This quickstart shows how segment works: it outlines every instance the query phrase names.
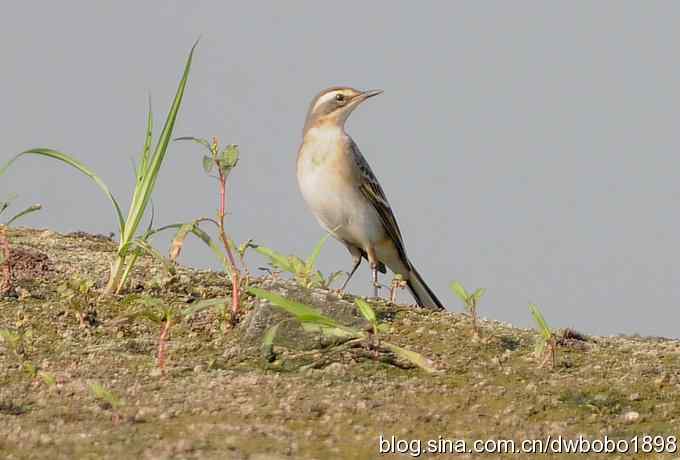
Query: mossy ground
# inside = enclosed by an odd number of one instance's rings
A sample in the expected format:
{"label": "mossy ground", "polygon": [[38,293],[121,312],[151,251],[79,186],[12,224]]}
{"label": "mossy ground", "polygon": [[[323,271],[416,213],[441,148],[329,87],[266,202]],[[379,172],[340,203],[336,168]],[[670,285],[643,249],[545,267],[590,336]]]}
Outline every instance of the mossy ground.
{"label": "mossy ground", "polygon": [[[680,341],[629,337],[595,337],[565,341],[559,351],[557,369],[539,368],[533,354],[534,332],[491,321],[483,321],[481,339],[472,338],[469,319],[463,314],[431,312],[385,304],[377,309],[392,329],[384,338],[428,356],[441,371],[435,374],[392,366],[363,349],[298,351],[278,349],[278,361],[267,363],[243,327],[228,328],[214,311],[202,313],[172,328],[166,373],[157,372],[155,356],[159,325],[126,316],[142,296],[151,296],[182,308],[199,299],[227,295],[229,286],[223,274],[181,268],[171,280],[153,260],[143,259],[135,272],[132,293],[98,302],[86,328],[80,326],[76,316],[59,297],[55,288],[65,279],[77,275],[102,283],[116,247],[109,239],[84,234],[60,235],[53,232],[23,229],[9,232],[12,247],[41,262],[40,268],[17,264],[18,297],[0,300],[0,328],[24,334],[19,355],[0,343],[0,458],[114,458],[357,459],[378,457],[378,435],[401,438],[530,439],[552,436],[627,437],[645,434],[676,435],[680,433]],[[88,386],[93,382],[105,386],[122,401],[117,409],[95,398]],[[30,362],[57,380],[53,385],[22,371],[21,362]],[[261,279],[253,282],[273,288],[298,289],[290,283]],[[584,458],[651,458],[655,455],[600,455],[580,455]],[[638,420],[625,420],[628,412],[638,412]],[[562,458],[536,455],[529,458]],[[496,453],[485,458],[504,458]]]}

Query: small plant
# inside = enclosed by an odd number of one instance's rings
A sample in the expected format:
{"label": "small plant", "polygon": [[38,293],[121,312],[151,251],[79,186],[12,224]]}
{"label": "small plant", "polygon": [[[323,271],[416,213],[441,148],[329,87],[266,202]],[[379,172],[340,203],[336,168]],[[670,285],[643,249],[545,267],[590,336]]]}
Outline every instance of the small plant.
{"label": "small plant", "polygon": [[[203,156],[202,162],[205,172],[210,175],[214,169],[217,175],[213,176],[218,180],[219,188],[219,203],[217,213],[217,219],[205,218],[198,219],[192,223],[180,225],[172,244],[171,253],[171,259],[176,259],[180,252],[185,238],[190,232],[196,234],[196,230],[201,222],[210,222],[216,226],[226,257],[221,253],[219,257],[230,276],[232,287],[232,300],[231,317],[232,323],[237,322],[241,313],[240,306],[240,286],[241,274],[238,268],[234,254],[235,252],[239,254],[242,262],[247,246],[241,250],[234,247],[234,243],[227,235],[224,224],[228,197],[227,193],[228,187],[227,180],[230,173],[237,164],[239,159],[238,145],[230,144],[221,150],[217,137],[213,137],[212,143],[205,139],[192,137],[181,137],[174,140],[189,140],[198,143],[206,148],[208,154]],[[216,249],[210,242],[210,238],[205,239],[197,235],[215,251]]]}
{"label": "small plant", "polygon": [[7,329],[0,329],[0,338],[5,347],[15,359],[23,372],[29,376],[32,382],[36,385],[43,381],[48,387],[56,385],[56,378],[51,374],[42,370],[27,358],[26,348],[24,342],[24,334],[21,332],[14,332]]}
{"label": "small plant", "polygon": [[477,307],[479,301],[485,292],[485,288],[478,288],[472,293],[467,292],[460,282],[456,281],[453,281],[450,286],[451,290],[460,298],[472,319],[473,333],[477,336],[479,336],[480,332],[478,324],[478,318]]}
{"label": "small plant", "polygon": [[[349,343],[363,342],[377,351],[388,351],[430,373],[437,371],[428,359],[417,353],[403,348],[389,342],[383,341],[376,343],[375,339],[378,332],[386,330],[387,326],[379,323],[376,314],[367,302],[358,298],[356,303],[359,310],[369,323],[370,331],[364,331],[351,327],[345,326],[308,305],[290,300],[268,291],[259,288],[251,287],[249,292],[259,298],[267,300],[277,307],[292,315],[300,323],[304,330],[320,333],[327,337],[339,338]],[[276,329],[270,329],[265,336],[263,347],[272,348]]]}
{"label": "small plant", "polygon": [[133,265],[137,259],[131,252],[136,247],[141,247],[138,241],[144,241],[144,237],[136,237],[140,223],[150,202],[157,178],[172,135],[177,115],[179,111],[190,69],[193,55],[196,44],[194,44],[187,59],[179,85],[155,148],[152,153],[152,135],[153,121],[150,103],[148,113],[145,139],[140,160],[135,172],[135,186],[127,218],[124,217],[118,202],[101,178],[73,156],[46,148],[36,148],[25,151],[12,158],[0,168],[0,176],[4,173],[11,164],[19,158],[26,155],[36,155],[61,161],[71,166],[92,179],[107,196],[112,204],[119,224],[120,239],[115,261],[112,266],[109,280],[104,291],[104,295],[119,293],[123,288]]}
{"label": "small plant", "polygon": [[140,301],[143,308],[135,313],[134,316],[147,320],[159,326],[159,335],[157,349],[157,367],[164,372],[166,362],[167,350],[167,342],[169,338],[170,331],[175,322],[178,315],[177,311],[174,307],[166,305],[162,300],[149,297],[143,297]]}
{"label": "small plant", "polygon": [[335,280],[345,272],[340,271],[332,272],[326,279],[320,271],[316,269],[316,262],[323,246],[330,235],[328,233],[316,244],[311,254],[304,260],[294,255],[285,255],[268,247],[252,244],[256,251],[268,258],[272,266],[285,272],[292,274],[297,283],[306,288],[321,288],[328,289]]}
{"label": "small plant", "polygon": [[79,322],[81,329],[87,326],[86,320],[90,317],[90,322],[94,322],[93,309],[96,304],[96,294],[94,289],[95,283],[91,281],[75,277],[58,286],[57,290],[62,300],[66,302],[68,306],[75,314]]}
{"label": "small plant", "polygon": [[120,411],[126,404],[126,402],[104,386],[96,382],[89,385],[89,389],[92,395],[99,403],[101,408],[103,409],[112,411],[112,421],[117,424],[120,420]]}
{"label": "small plant", "polygon": [[[1,269],[0,282],[0,296],[4,295],[12,290],[12,280],[11,251],[6,232],[7,227],[23,216],[41,209],[41,205],[35,204],[30,206],[16,214],[0,225],[0,265]],[[0,204],[0,216],[8,209],[13,199],[17,196],[12,196]],[[0,171],[1,176],[3,171]]]}
{"label": "small plant", "polygon": [[534,304],[530,304],[529,309],[537,325],[537,329],[539,334],[538,338],[536,342],[534,351],[535,355],[541,359],[540,367],[544,367],[550,360],[553,369],[556,365],[557,336],[548,325],[538,307]]}

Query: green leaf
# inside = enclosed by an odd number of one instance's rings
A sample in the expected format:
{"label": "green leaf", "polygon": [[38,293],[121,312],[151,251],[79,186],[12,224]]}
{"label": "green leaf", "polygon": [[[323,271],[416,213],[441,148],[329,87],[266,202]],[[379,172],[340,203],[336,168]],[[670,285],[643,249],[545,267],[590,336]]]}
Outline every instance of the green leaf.
{"label": "green leaf", "polygon": [[138,248],[152,257],[158,261],[163,265],[167,272],[173,275],[176,273],[176,269],[174,265],[171,261],[167,259],[157,250],[150,245],[148,241],[141,239],[136,239],[130,243],[130,248]]}
{"label": "green leaf", "polygon": [[456,281],[454,281],[450,284],[450,288],[453,292],[455,294],[460,298],[463,303],[467,305],[468,299],[469,296],[467,292],[460,282]]}
{"label": "green leaf", "polygon": [[203,168],[205,172],[209,174],[214,166],[214,162],[212,158],[206,155],[204,155],[202,161]]}
{"label": "green leaf", "polygon": [[125,228],[125,220],[122,214],[121,209],[116,199],[101,178],[79,161],[70,155],[46,148],[35,148],[20,153],[4,164],[0,170],[0,177],[8,169],[11,164],[19,158],[25,155],[37,155],[55,159],[63,162],[73,167],[92,179],[107,196],[113,205],[118,221],[120,231],[122,235]]}
{"label": "green leaf", "polygon": [[187,141],[185,140],[193,141],[202,145],[210,152],[211,150],[211,145],[209,141],[205,139],[188,136],[184,136],[182,137],[178,137],[173,140],[176,141]]}
{"label": "green leaf", "polygon": [[530,304],[529,309],[534,319],[537,324],[539,331],[543,337],[546,341],[550,339],[552,332],[550,328],[538,308],[535,304]]}
{"label": "green leaf", "polygon": [[377,324],[377,318],[375,313],[371,306],[364,300],[360,298],[356,298],[355,303],[361,313],[367,321],[373,325]]}
{"label": "green leaf", "polygon": [[486,290],[485,288],[478,288],[472,295],[473,298],[477,301],[479,301],[484,294]]}
{"label": "green leaf", "polygon": [[267,300],[277,307],[278,307],[292,315],[306,327],[316,328],[321,330],[336,331],[343,334],[343,336],[354,336],[358,337],[363,336],[360,332],[351,328],[341,325],[334,320],[322,314],[312,307],[299,302],[293,301],[268,291],[259,288],[251,287],[247,291],[259,298]]}
{"label": "green leaf", "polygon": [[95,398],[103,401],[108,403],[114,410],[120,406],[124,405],[125,402],[118,397],[112,392],[100,384],[98,383],[93,383],[88,386],[91,392]]}
{"label": "green leaf", "polygon": [[331,234],[328,233],[323,236],[315,246],[312,252],[306,261],[306,265],[311,269],[313,269],[320,254],[322,248],[325,243]]}
{"label": "green leaf", "polygon": [[273,345],[275,337],[281,322],[280,322],[269,328],[268,328],[264,336],[262,344],[262,351],[264,356],[266,360],[271,362],[275,359],[275,355]]}
{"label": "green leaf", "polygon": [[147,170],[148,162],[152,140],[153,128],[153,120],[151,98],[149,95],[148,103],[147,126],[146,124],[145,138],[141,158],[140,165],[137,174],[137,182],[141,182]]}
{"label": "green leaf", "polygon": [[431,361],[420,354],[416,352],[402,348],[398,346],[388,342],[381,342],[381,345],[394,353],[398,356],[414,364],[429,373],[435,373],[439,371],[433,366]]}
{"label": "green leaf", "polygon": [[272,265],[285,271],[291,273],[296,273],[293,267],[288,259],[288,257],[278,252],[273,249],[258,245],[254,244],[253,246],[256,251],[269,259]]}
{"label": "green leaf", "polygon": [[141,181],[135,189],[128,215],[121,236],[121,247],[132,239],[136,232],[140,221],[148,204],[157,179],[158,174],[169,144],[184,93],[190,70],[194,52],[197,45],[197,41],[192,47],[185,65],[184,71],[180,80],[176,94],[171,106],[155,148],[154,152],[149,159],[149,164]]}
{"label": "green leaf", "polygon": [[15,221],[23,216],[33,212],[35,212],[43,208],[40,204],[36,204],[31,206],[18,213],[7,221],[5,225],[9,226],[10,225]]}
{"label": "green leaf", "polygon": [[224,308],[231,300],[230,298],[215,298],[213,299],[207,299],[199,301],[194,303],[189,307],[182,310],[182,314],[186,319],[196,314],[215,307],[220,307]]}
{"label": "green leaf", "polygon": [[306,266],[304,261],[298,257],[294,255],[288,256],[288,261],[290,265],[293,269],[293,273],[298,274],[307,274]]}

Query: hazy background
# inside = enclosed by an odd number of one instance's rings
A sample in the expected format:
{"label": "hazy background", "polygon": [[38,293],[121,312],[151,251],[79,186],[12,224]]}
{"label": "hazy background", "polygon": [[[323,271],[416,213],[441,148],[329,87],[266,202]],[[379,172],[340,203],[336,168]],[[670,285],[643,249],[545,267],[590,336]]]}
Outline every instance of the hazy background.
{"label": "hazy background", "polygon": [[[680,104],[680,4],[671,2],[403,2],[159,2],[23,1],[6,5],[0,18],[0,161],[30,147],[53,147],[75,155],[100,174],[124,204],[132,191],[131,158],[138,154],[143,141],[147,92],[152,92],[158,133],[192,42],[201,36],[175,135],[217,136],[241,146],[242,159],[232,177],[229,230],[238,242],[249,237],[281,251],[306,255],[324,233],[303,204],[295,181],[294,163],[309,100],[322,88],[338,84],[386,90],[354,113],[347,127],[378,175],[398,218],[411,259],[450,309],[462,309],[447,287],[453,278],[469,287],[488,287],[480,315],[531,326],[527,302],[537,302],[552,325],[601,334],[636,333],[679,337],[680,233],[678,168]],[[14,209],[38,201],[46,209],[22,221],[22,225],[103,233],[117,230],[114,215],[106,197],[85,177],[56,161],[27,157],[2,178],[0,194],[19,193]],[[203,175],[198,145],[171,145],[155,193],[157,223],[166,224],[215,214],[217,184]],[[340,244],[329,240],[319,263],[323,272],[350,268],[350,256]],[[194,242],[183,253],[184,264],[217,268],[210,253]],[[352,292],[368,293],[369,273],[365,263],[350,286]],[[254,252],[249,258],[251,269],[265,264]],[[168,240],[158,239],[157,246],[165,251]]]}

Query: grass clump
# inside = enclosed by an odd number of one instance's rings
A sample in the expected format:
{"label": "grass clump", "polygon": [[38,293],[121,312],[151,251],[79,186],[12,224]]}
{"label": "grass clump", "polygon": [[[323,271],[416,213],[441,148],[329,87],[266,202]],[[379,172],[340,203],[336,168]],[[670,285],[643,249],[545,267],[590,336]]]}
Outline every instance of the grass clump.
{"label": "grass clump", "polygon": [[530,304],[529,309],[537,325],[537,330],[539,334],[535,346],[534,353],[540,360],[540,367],[544,367],[549,361],[553,370],[556,366],[557,337],[554,332],[548,325],[538,307],[534,304]]}
{"label": "grass clump", "polygon": [[345,272],[340,271],[332,272],[326,278],[316,267],[316,262],[320,254],[322,248],[330,235],[328,233],[316,244],[311,254],[304,260],[297,256],[293,255],[285,255],[275,250],[261,245],[251,244],[257,252],[269,259],[270,265],[276,269],[292,274],[296,282],[301,286],[307,288],[321,288],[328,289],[336,279]]}
{"label": "grass clump", "polygon": [[144,245],[140,245],[137,241],[144,241],[147,235],[137,236],[139,226],[149,204],[167,148],[171,139],[175,123],[181,104],[189,74],[193,55],[196,44],[194,44],[188,56],[180,82],[161,133],[153,150],[152,145],[153,118],[150,103],[147,119],[146,133],[141,155],[135,171],[135,186],[127,216],[124,216],[118,201],[101,178],[81,162],[71,155],[47,148],[35,148],[19,153],[0,168],[1,176],[11,164],[19,158],[26,155],[36,155],[46,158],[51,158],[65,163],[91,178],[107,196],[111,202],[118,222],[120,237],[116,258],[112,265],[108,282],[104,290],[104,294],[112,294],[121,292],[133,265],[137,259],[132,252],[135,247],[144,249]]}

